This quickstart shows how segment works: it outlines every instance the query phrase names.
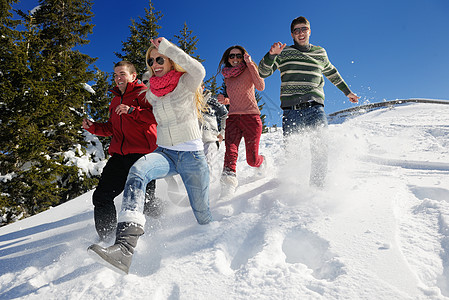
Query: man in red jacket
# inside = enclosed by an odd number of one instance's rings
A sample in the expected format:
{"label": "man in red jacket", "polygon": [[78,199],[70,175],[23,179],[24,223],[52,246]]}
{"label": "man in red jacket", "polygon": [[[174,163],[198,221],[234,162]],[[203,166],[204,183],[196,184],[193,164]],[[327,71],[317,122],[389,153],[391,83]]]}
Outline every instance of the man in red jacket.
{"label": "man in red jacket", "polygon": [[[156,142],[157,134],[156,127],[157,123],[153,114],[151,105],[146,101],[144,91],[147,87],[138,80],[136,70],[133,64],[127,61],[121,61],[114,66],[114,79],[116,86],[111,91],[114,95],[109,108],[109,120],[105,123],[93,122],[87,119],[83,119],[83,128],[93,134],[100,136],[113,136],[108,151],[111,156],[103,170],[99,183],[93,194],[94,216],[96,230],[102,240],[106,239],[115,233],[117,219],[114,198],[123,191],[129,169],[140,157],[153,151],[157,148]],[[158,199],[154,197],[155,181],[148,183],[147,191],[150,195],[145,206],[145,213],[155,217],[161,212],[155,209]]]}

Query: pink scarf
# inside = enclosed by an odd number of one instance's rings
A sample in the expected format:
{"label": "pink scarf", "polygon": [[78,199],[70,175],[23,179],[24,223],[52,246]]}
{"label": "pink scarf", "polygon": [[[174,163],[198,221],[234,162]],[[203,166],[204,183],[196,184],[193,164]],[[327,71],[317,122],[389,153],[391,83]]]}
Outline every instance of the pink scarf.
{"label": "pink scarf", "polygon": [[176,87],[180,78],[184,73],[173,70],[171,70],[161,77],[153,76],[150,79],[150,89],[152,93],[159,97],[163,96],[173,91]]}
{"label": "pink scarf", "polygon": [[246,68],[246,64],[242,61],[241,63],[233,67],[224,67],[222,71],[223,76],[226,78],[236,77],[240,75],[245,69]]}

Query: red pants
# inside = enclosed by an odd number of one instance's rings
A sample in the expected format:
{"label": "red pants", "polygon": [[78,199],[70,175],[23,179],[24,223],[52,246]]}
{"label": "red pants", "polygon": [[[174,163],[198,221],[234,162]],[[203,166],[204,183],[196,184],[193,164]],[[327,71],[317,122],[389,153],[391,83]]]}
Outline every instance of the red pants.
{"label": "red pants", "polygon": [[259,167],[262,163],[264,158],[259,153],[259,143],[262,132],[262,122],[258,114],[244,114],[240,115],[231,115],[226,119],[225,138],[225,143],[226,149],[224,161],[224,170],[236,172],[236,165],[238,157],[238,149],[242,136],[245,140],[246,154],[246,159],[248,164],[253,167]]}

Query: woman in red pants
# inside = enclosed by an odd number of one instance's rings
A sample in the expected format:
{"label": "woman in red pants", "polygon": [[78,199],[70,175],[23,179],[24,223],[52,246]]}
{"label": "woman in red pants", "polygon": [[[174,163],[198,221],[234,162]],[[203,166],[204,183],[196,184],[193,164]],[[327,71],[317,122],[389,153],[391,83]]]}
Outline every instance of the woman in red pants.
{"label": "woman in red pants", "polygon": [[238,149],[242,136],[245,140],[246,154],[247,163],[254,168],[264,169],[266,163],[263,155],[259,155],[259,143],[262,132],[262,123],[260,117],[260,113],[255,96],[255,89],[263,91],[265,87],[264,80],[259,76],[257,65],[252,61],[250,56],[242,46],[236,45],[229,48],[225,51],[219,64],[218,71],[224,76],[225,90],[225,95],[221,94],[217,97],[218,101],[229,106],[228,120],[226,120],[225,139],[226,150],[225,155],[223,172],[221,178],[221,197],[232,196],[238,184],[236,176],[236,164],[238,156]]}

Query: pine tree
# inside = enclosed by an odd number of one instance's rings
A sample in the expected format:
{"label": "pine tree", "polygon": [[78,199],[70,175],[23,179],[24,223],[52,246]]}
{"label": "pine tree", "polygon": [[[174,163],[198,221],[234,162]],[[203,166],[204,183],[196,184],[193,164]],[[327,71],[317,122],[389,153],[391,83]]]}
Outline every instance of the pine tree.
{"label": "pine tree", "polygon": [[205,81],[205,85],[206,89],[210,91],[213,96],[217,96],[219,94],[220,90],[220,89],[217,84],[216,79],[216,77],[212,77]]}
{"label": "pine tree", "polygon": [[1,7],[3,12],[0,16],[0,49],[2,54],[0,60],[0,86],[1,90],[0,113],[0,140],[1,144],[0,155],[1,159],[0,170],[0,174],[7,174],[9,170],[12,170],[18,159],[12,155],[15,145],[17,124],[16,119],[21,106],[17,104],[17,100],[21,98],[24,92],[22,79],[26,76],[27,72],[26,63],[26,51],[23,44],[19,42],[22,38],[22,33],[16,29],[20,22],[12,20],[11,5],[18,1],[1,1]]}
{"label": "pine tree", "polygon": [[146,70],[145,55],[147,50],[151,44],[151,39],[158,38],[158,29],[162,28],[157,24],[163,16],[160,11],[155,11],[151,0],[149,0],[149,9],[145,7],[145,18],[138,17],[139,23],[132,19],[132,25],[128,27],[130,28],[130,36],[126,42],[122,42],[122,53],[115,52],[115,55],[121,60],[125,60],[129,61],[135,65],[139,79]]}
{"label": "pine tree", "polygon": [[[90,118],[94,119],[98,122],[104,122],[108,121],[109,115],[109,103],[111,98],[111,94],[109,91],[112,87],[111,88],[112,77],[107,73],[102,71],[95,67],[96,73],[95,71],[94,80],[95,84],[91,86],[92,90],[90,95],[87,99],[84,104],[84,114]],[[102,99],[107,99],[107,103]]]}
{"label": "pine tree", "polygon": [[23,84],[22,79],[27,75],[26,58],[26,49],[20,41],[23,37],[22,32],[18,31],[16,26],[20,25],[20,20],[12,20],[12,5],[18,1],[13,0],[11,1],[2,1],[0,5],[1,9],[0,20],[0,87],[1,91],[0,98],[0,173],[4,177],[0,191],[0,225],[5,222],[9,222],[14,219],[18,212],[16,204],[7,192],[7,187],[15,175],[18,169],[19,156],[15,150],[18,124],[17,117],[20,113],[20,105],[16,102],[23,97]]}
{"label": "pine tree", "polygon": [[[1,124],[9,124],[12,132],[1,133],[10,137],[0,150],[2,154],[2,174],[11,174],[11,179],[2,186],[2,195],[6,195],[9,206],[1,210],[8,212],[10,219],[2,221],[9,222],[16,215],[28,216],[68,200],[90,188],[92,182],[79,175],[78,167],[69,165],[64,154],[77,148],[77,145],[84,143],[80,129],[83,107],[86,100],[90,95],[82,85],[95,78],[89,67],[95,60],[73,48],[89,43],[85,36],[93,31],[89,22],[93,15],[90,10],[93,3],[87,0],[39,0],[39,9],[32,13],[18,12],[22,19],[22,24],[25,29],[10,44],[11,56],[19,62],[11,64],[8,76],[14,73],[16,77],[12,76],[11,87],[17,91],[7,95],[8,115],[2,115]],[[12,27],[2,18],[2,26]],[[5,85],[3,77],[0,84]]]}
{"label": "pine tree", "polygon": [[[90,43],[86,38],[92,31],[93,25],[88,23],[94,15],[91,11],[92,3],[88,0],[40,0],[40,8],[34,15],[39,30],[38,37],[45,47],[37,55],[40,61],[33,61],[31,65],[35,64],[42,72],[33,72],[35,81],[40,77],[46,91],[44,94],[41,86],[37,90],[38,98],[42,100],[40,107],[40,115],[43,132],[52,132],[45,135],[46,144],[45,151],[57,166],[64,152],[71,150],[78,144],[83,144],[84,140],[80,134],[80,127],[84,102],[90,95],[84,88],[83,84],[92,80],[95,74],[88,67],[96,60],[73,48]],[[62,169],[58,182],[59,187],[67,192],[67,196],[59,200],[63,202],[85,190],[82,184],[78,184],[78,177],[66,178],[67,174]],[[72,168],[67,166],[67,171]]]}
{"label": "pine tree", "polygon": [[[109,91],[112,87],[113,78],[107,73],[102,71],[95,67],[96,72],[94,78],[95,84],[91,86],[92,90],[90,97],[85,101],[84,106],[84,115],[88,118],[97,122],[103,123],[108,121],[109,117],[109,105],[112,95]],[[109,147],[111,137],[102,137],[98,136],[98,138],[102,144],[103,150],[106,154]]]}
{"label": "pine tree", "polygon": [[200,56],[199,55],[195,55],[195,50],[197,50],[196,44],[198,43],[198,39],[196,36],[192,36],[193,32],[193,31],[188,29],[188,27],[186,23],[185,22],[183,27],[180,31],[180,35],[173,35],[176,40],[175,44],[176,44],[185,52],[200,62],[204,62],[204,60],[200,58]]}

